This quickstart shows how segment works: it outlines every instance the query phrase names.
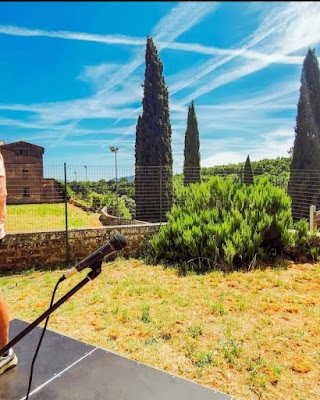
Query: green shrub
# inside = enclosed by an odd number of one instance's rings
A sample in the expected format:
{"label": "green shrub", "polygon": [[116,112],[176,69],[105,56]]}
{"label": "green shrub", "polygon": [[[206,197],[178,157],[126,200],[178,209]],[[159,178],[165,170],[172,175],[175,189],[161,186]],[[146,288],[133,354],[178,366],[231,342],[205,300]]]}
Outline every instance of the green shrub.
{"label": "green shrub", "polygon": [[[135,218],[136,211],[136,207],[135,200],[130,197],[126,196],[127,195],[122,195],[121,198],[124,203],[124,204],[127,209],[130,216],[130,217]],[[128,218],[127,216],[126,218]]]}
{"label": "green shrub", "polygon": [[65,188],[65,186],[62,182],[58,181],[57,182],[60,186],[62,195],[65,197],[66,195],[67,200],[74,199],[76,198],[76,194],[68,184]]}
{"label": "green shrub", "polygon": [[300,219],[294,223],[294,241],[292,251],[297,259],[302,256],[304,256],[317,262],[319,254],[319,247],[316,243],[316,230],[310,230],[308,221],[305,219]]}
{"label": "green shrub", "polygon": [[103,200],[103,195],[95,192],[91,192],[89,198],[90,196],[90,206],[95,209],[98,210],[102,208]]}
{"label": "green shrub", "polygon": [[228,269],[242,268],[249,265],[253,258],[264,256],[266,251],[278,254],[288,245],[292,242],[292,236],[288,229],[292,227],[290,199],[283,190],[275,187],[266,179],[260,179],[258,183],[249,186],[234,182],[232,178],[213,177],[207,182],[199,184],[192,184],[188,187],[178,188],[175,203],[168,215],[168,223],[160,228],[159,232],[151,241],[151,246],[155,260],[173,264],[181,263],[185,266],[190,259],[199,258],[211,259],[214,263]]}
{"label": "green shrub", "polygon": [[114,212],[119,206],[119,217],[127,219],[131,219],[131,214],[129,210],[126,206],[126,200],[125,196],[119,197],[117,202],[117,197],[115,194],[108,192],[104,194],[100,194],[93,191],[90,195],[90,206],[96,210],[100,210],[104,207],[108,208],[109,212]]}
{"label": "green shrub", "polygon": [[[119,200],[118,204],[119,208],[119,213],[120,217],[126,219],[130,220],[132,217],[130,210],[127,208],[126,201],[126,196],[122,196],[118,198],[120,199]],[[113,202],[113,207],[117,207],[117,202],[116,197]]]}

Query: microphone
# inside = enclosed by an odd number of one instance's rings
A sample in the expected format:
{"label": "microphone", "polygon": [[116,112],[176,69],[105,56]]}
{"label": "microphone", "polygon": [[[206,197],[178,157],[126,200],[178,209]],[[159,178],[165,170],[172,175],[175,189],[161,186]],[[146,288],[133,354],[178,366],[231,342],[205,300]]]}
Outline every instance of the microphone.
{"label": "microphone", "polygon": [[63,281],[73,275],[77,272],[79,272],[88,267],[90,267],[99,262],[102,261],[105,256],[110,255],[124,248],[127,244],[127,239],[123,235],[117,234],[112,237],[108,242],[91,254],[84,259],[79,262],[73,267],[65,272],[59,281]]}

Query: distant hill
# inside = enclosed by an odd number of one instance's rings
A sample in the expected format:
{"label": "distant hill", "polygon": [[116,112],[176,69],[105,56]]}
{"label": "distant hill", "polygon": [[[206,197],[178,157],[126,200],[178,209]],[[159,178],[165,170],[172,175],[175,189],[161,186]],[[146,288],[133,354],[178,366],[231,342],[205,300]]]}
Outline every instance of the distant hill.
{"label": "distant hill", "polygon": [[131,176],[127,176],[119,177],[116,179],[115,177],[110,180],[111,181],[115,181],[113,182],[117,181],[119,182],[124,179],[125,179],[130,183],[134,182],[135,176],[133,175]]}
{"label": "distant hill", "polygon": [[135,178],[135,176],[133,175],[125,178],[129,179],[128,180],[128,182],[134,182]]}

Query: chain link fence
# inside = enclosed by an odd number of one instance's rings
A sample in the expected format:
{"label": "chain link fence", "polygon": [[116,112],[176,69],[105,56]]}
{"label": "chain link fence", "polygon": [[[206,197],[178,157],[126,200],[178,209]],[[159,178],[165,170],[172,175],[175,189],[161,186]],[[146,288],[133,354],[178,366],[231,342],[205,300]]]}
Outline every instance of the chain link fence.
{"label": "chain link fence", "polygon": [[[182,168],[171,173],[166,167],[110,167],[79,165],[44,166],[36,164],[7,164],[7,212],[6,229],[7,233],[59,230],[68,230],[76,228],[92,228],[110,225],[121,225],[156,222],[165,222],[166,214],[175,200],[175,194],[178,187],[184,185],[185,181],[194,182],[199,179],[203,182],[214,176],[229,176],[236,182],[243,182],[244,172],[242,168],[232,168],[220,167],[185,170],[182,174]],[[310,205],[320,206],[320,171],[295,170],[291,172],[291,178],[288,170],[268,171],[260,169],[253,169],[254,180],[261,176],[267,176],[273,184],[287,192],[292,199],[292,214],[294,219],[309,218]]]}

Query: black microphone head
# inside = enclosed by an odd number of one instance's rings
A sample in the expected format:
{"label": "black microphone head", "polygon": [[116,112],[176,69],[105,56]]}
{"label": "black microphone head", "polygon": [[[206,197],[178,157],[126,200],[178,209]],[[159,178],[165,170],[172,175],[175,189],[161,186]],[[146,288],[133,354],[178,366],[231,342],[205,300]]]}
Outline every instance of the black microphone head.
{"label": "black microphone head", "polygon": [[114,235],[110,240],[110,244],[118,251],[124,248],[127,244],[127,240],[124,235],[118,234],[116,235]]}

